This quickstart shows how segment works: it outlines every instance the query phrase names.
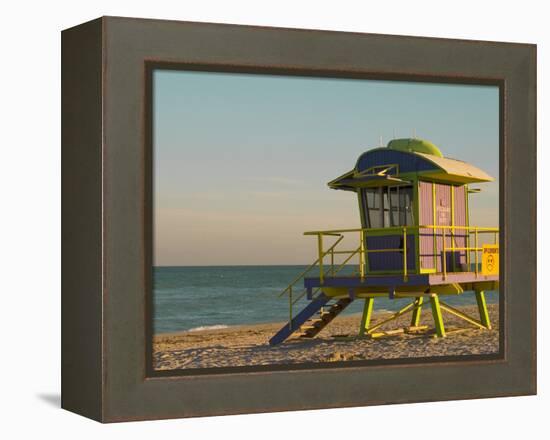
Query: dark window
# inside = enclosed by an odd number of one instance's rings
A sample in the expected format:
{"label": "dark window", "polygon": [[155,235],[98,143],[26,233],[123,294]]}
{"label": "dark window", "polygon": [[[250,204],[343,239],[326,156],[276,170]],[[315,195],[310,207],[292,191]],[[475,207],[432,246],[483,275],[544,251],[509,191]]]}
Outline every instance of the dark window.
{"label": "dark window", "polygon": [[397,226],[407,226],[414,225],[413,208],[413,190],[412,186],[393,186],[391,187],[386,187],[368,188],[361,190],[362,201],[365,218],[365,226],[369,228],[377,228]]}
{"label": "dark window", "polygon": [[410,186],[403,186],[401,187],[392,187],[388,188],[390,196],[390,210],[391,226],[409,226],[414,224],[413,213],[413,188]]}

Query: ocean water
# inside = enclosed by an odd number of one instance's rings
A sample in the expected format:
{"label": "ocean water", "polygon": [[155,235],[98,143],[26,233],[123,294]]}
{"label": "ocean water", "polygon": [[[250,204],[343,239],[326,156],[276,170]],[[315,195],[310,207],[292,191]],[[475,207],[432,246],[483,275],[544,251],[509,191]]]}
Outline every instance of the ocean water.
{"label": "ocean water", "polygon": [[[298,275],[304,270],[306,266],[220,266],[198,267],[163,267],[154,267],[154,288],[153,292],[154,302],[154,334],[160,333],[195,330],[207,328],[223,328],[227,326],[237,325],[287,321],[289,312],[287,296],[277,297],[279,293]],[[375,311],[385,310],[396,311],[411,301],[407,299],[391,300],[387,298],[377,298],[375,302]],[[445,297],[445,302],[451,305],[476,305],[475,296],[470,291],[461,295]],[[362,311],[363,301],[359,300],[352,303],[342,314],[358,313]],[[487,292],[486,297],[488,303],[498,303],[498,292]],[[295,314],[309,302],[305,298],[293,306]]]}

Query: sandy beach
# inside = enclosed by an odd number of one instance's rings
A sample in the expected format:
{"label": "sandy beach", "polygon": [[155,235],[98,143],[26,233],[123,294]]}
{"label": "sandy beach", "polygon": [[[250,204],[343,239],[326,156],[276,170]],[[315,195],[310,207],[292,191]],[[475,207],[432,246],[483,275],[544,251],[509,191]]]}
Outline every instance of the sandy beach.
{"label": "sandy beach", "polygon": [[[316,337],[312,339],[293,337],[282,344],[274,347],[269,346],[268,340],[284,323],[273,323],[231,327],[220,329],[155,335],[153,346],[154,369],[159,370],[285,364],[312,362],[330,362],[348,360],[362,360],[481,354],[489,354],[498,352],[499,339],[498,328],[498,305],[488,305],[493,330],[481,330],[445,312],[444,315],[445,325],[449,335],[445,338],[434,338],[431,333],[393,335],[375,339],[367,338],[356,338],[361,318],[360,314],[339,317]],[[387,329],[407,326],[410,320],[410,313],[382,328]],[[433,321],[428,310],[422,312],[422,323],[432,328]],[[390,312],[380,312],[373,315],[373,324],[389,316]],[[474,317],[478,316],[476,307],[470,306],[460,309]],[[452,331],[459,328],[467,330]]]}

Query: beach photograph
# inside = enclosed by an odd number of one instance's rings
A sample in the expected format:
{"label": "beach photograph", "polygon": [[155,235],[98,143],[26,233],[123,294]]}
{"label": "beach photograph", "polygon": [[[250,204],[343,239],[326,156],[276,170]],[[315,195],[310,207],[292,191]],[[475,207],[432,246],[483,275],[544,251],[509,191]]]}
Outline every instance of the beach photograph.
{"label": "beach photograph", "polygon": [[428,359],[462,356],[498,355],[501,351],[499,285],[499,91],[497,86],[482,85],[177,70],[157,68],[152,72],[153,124],[153,167],[152,368],[157,371],[331,364],[339,362]]}

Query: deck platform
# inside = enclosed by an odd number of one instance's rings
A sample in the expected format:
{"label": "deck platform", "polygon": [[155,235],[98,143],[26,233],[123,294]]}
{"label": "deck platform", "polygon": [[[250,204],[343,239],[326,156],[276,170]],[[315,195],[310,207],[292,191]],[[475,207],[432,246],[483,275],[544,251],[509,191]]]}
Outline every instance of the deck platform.
{"label": "deck platform", "polygon": [[495,282],[499,281],[499,275],[482,275],[481,273],[469,272],[448,272],[445,276],[441,273],[423,274],[410,274],[405,277],[401,274],[389,275],[369,275],[362,278],[358,276],[325,276],[322,284],[319,277],[308,277],[304,278],[304,286],[308,291],[309,295],[313,289],[322,288],[346,288],[350,290],[366,288],[388,290],[399,288],[428,288],[432,286],[440,286],[456,284],[466,287],[464,290],[474,290],[474,284]]}

